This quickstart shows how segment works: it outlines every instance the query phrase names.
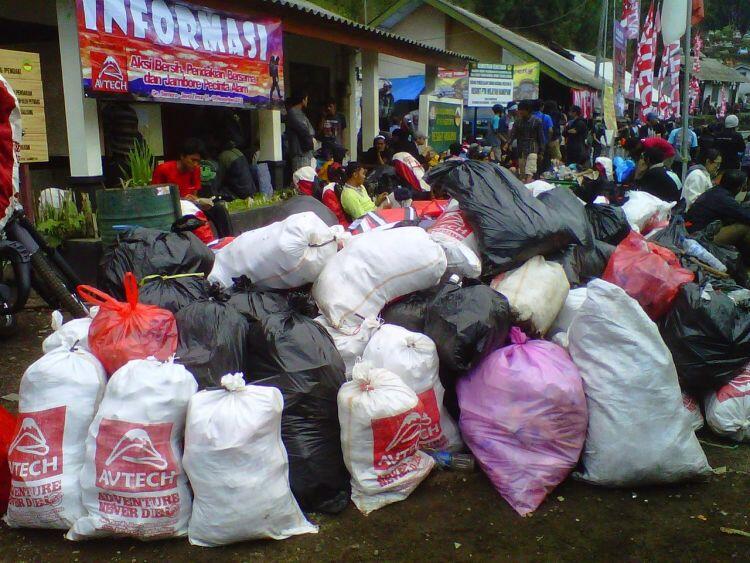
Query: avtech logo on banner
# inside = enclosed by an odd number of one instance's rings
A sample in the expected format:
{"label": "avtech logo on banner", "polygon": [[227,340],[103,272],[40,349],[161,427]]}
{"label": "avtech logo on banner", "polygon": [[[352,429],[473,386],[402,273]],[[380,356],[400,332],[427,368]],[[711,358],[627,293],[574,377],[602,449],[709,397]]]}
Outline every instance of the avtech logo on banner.
{"label": "avtech logo on banner", "polygon": [[91,52],[92,78],[92,89],[96,91],[119,93],[128,93],[127,65],[126,57],[112,54],[107,54],[96,52]]}

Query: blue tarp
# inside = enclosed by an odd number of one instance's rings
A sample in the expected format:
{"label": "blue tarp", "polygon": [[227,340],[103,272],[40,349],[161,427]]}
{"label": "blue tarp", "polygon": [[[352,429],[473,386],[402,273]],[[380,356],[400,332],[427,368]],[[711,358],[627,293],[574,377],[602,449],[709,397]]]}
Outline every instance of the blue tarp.
{"label": "blue tarp", "polygon": [[416,100],[423,90],[425,85],[425,79],[424,75],[413,75],[408,77],[393,78],[389,79],[392,85],[392,92],[395,101],[404,100]]}

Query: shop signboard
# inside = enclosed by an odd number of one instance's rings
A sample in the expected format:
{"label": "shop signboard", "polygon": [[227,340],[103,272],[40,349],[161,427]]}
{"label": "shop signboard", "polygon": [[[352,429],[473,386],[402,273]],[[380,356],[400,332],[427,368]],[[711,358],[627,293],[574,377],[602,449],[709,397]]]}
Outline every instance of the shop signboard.
{"label": "shop signboard", "polygon": [[279,18],[235,15],[173,0],[76,0],[78,34],[84,92],[89,96],[121,96],[150,101],[257,107],[279,104],[284,98],[282,24]]}
{"label": "shop signboard", "polygon": [[421,95],[420,99],[419,112],[419,124],[427,123],[426,132],[428,143],[436,152],[441,153],[448,150],[451,144],[461,142],[462,136],[463,112],[463,100],[455,98],[441,98],[430,95]]}
{"label": "shop signboard", "polygon": [[512,65],[478,63],[472,63],[469,70],[468,93],[468,106],[475,107],[491,107],[497,104],[506,104],[513,100],[514,78],[514,69]]}
{"label": "shop signboard", "polygon": [[526,100],[534,100],[539,99],[540,65],[538,62],[533,62],[516,65],[513,68],[513,98],[515,101]]}
{"label": "shop signboard", "polygon": [[620,21],[615,21],[614,28],[614,70],[613,75],[616,115],[621,118],[624,114],[625,106],[626,58],[627,54],[626,43],[626,31]]}
{"label": "shop signboard", "polygon": [[39,54],[35,53],[0,49],[0,72],[13,89],[18,100],[21,114],[22,137],[19,162],[23,164],[49,161],[48,151],[45,110]]}

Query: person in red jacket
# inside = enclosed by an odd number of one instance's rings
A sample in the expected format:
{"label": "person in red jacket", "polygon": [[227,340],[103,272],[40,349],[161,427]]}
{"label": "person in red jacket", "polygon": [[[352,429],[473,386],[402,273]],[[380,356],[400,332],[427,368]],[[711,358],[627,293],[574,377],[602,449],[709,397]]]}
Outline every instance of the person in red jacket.
{"label": "person in red jacket", "polygon": [[344,228],[348,228],[350,223],[349,219],[344,211],[340,201],[340,194],[346,181],[346,176],[345,169],[340,167],[329,169],[328,174],[330,182],[323,187],[321,200],[334,214],[337,218],[339,222]]}
{"label": "person in red jacket", "polygon": [[193,138],[189,138],[184,141],[178,160],[167,161],[157,166],[154,170],[152,177],[152,184],[174,184],[178,186],[181,198],[196,203],[197,199],[197,193],[201,186],[200,166],[201,156],[206,150],[201,140]]}

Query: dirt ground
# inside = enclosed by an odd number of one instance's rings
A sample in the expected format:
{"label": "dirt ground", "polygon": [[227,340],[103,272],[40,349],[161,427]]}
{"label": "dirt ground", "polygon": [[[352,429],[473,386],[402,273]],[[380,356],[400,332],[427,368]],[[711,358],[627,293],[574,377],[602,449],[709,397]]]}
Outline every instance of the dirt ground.
{"label": "dirt ground", "polygon": [[[121,561],[126,562],[169,561],[243,561],[253,559],[294,561],[331,560],[514,560],[695,561],[750,560],[750,538],[722,533],[721,527],[750,531],[750,459],[748,446],[735,447],[707,433],[700,434],[712,466],[723,473],[712,476],[705,482],[669,487],[614,490],[599,488],[569,479],[554,492],[531,518],[519,518],[498,494],[479,470],[471,474],[436,472],[405,501],[385,507],[365,518],[352,505],[339,516],[308,515],[320,528],[319,533],[278,541],[249,542],[224,548],[208,549],[191,547],[185,539],[147,543],[117,539],[74,544],[64,539],[62,531],[11,530],[0,526],[0,561]],[[26,366],[41,355],[41,341],[48,332],[49,311],[40,307],[21,314],[21,334],[5,342],[0,360],[0,396],[17,392],[18,382]],[[15,411],[16,403],[2,400],[1,405]]]}

